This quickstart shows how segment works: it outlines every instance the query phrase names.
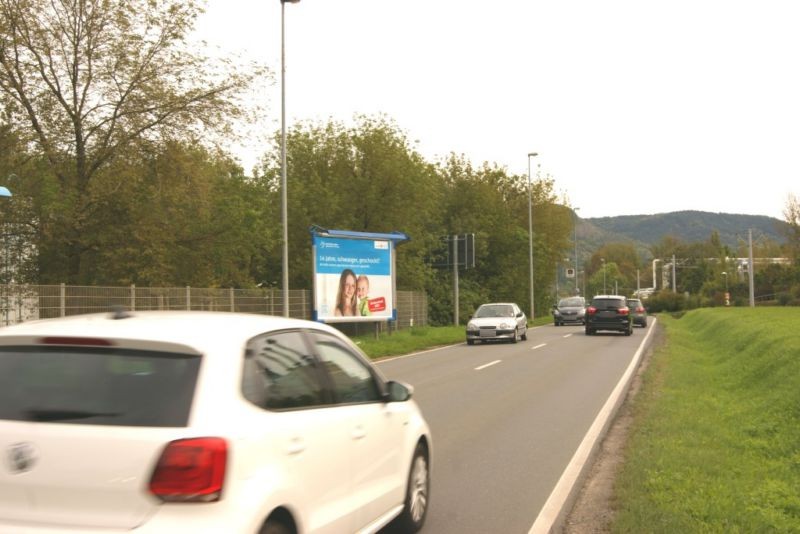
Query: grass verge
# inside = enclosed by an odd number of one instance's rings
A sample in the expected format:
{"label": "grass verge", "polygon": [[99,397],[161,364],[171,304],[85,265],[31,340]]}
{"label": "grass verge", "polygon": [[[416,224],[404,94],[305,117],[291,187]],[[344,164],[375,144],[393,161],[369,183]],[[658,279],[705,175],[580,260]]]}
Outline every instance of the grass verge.
{"label": "grass verge", "polygon": [[615,484],[613,532],[673,533],[678,532],[800,532],[800,329],[800,308],[715,308],[690,311],[679,319],[660,314],[659,321],[666,329],[667,343],[654,354],[633,407],[635,421],[627,446],[625,462]]}

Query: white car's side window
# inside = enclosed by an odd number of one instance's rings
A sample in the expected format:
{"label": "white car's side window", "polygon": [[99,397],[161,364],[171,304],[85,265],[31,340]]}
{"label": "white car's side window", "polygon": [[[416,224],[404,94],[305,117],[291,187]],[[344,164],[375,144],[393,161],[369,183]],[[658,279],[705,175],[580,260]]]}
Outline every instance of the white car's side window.
{"label": "white car's side window", "polygon": [[380,400],[380,393],[374,377],[367,365],[363,362],[346,347],[330,336],[316,334],[314,340],[317,354],[325,367],[331,379],[336,403],[347,403],[372,402]]}
{"label": "white car's side window", "polygon": [[251,402],[260,407],[274,410],[293,409],[323,405],[328,403],[320,373],[317,368],[315,359],[310,355],[302,334],[296,331],[270,334],[254,338],[249,342],[246,350],[242,386],[243,395]]}

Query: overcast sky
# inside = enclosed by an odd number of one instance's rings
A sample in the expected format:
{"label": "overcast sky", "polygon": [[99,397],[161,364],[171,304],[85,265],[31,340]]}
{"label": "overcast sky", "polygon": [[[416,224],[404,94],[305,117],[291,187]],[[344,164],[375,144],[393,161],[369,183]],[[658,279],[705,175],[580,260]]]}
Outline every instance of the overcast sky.
{"label": "overcast sky", "polygon": [[[356,114],[384,114],[396,122],[427,160],[435,162],[453,151],[478,164],[489,161],[517,174],[528,174],[528,152],[540,153],[532,162],[532,173],[554,178],[557,190],[585,217],[648,214],[685,210],[765,215],[782,219],[789,194],[800,195],[800,2],[793,0],[679,0],[655,2],[647,0],[306,0],[286,5],[286,122],[339,120],[349,125]],[[256,58],[274,69],[277,78],[264,95],[272,116],[264,131],[280,128],[280,0],[207,0],[207,12],[198,23],[198,34],[224,51]],[[264,146],[242,147],[237,151],[249,171]]]}

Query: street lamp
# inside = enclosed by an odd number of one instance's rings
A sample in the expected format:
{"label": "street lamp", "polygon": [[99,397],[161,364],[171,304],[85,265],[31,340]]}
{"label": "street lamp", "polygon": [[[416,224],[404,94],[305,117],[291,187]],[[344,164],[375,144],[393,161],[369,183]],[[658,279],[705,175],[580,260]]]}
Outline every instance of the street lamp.
{"label": "street lamp", "polygon": [[725,285],[726,293],[728,290],[728,273],[724,271],[721,273],[725,278]]}
{"label": "street lamp", "polygon": [[289,284],[288,261],[288,226],[287,185],[286,144],[285,94],[285,42],[284,15],[286,3],[297,3],[301,0],[281,0],[281,6],[281,174],[281,208],[282,230],[282,285],[283,313],[284,317],[289,317]]}
{"label": "street lamp", "polygon": [[578,295],[580,294],[578,275],[578,253],[577,230],[577,211],[580,209],[576,207],[573,210],[574,236],[575,258],[575,294]]}
{"label": "street lamp", "polygon": [[[3,276],[4,282],[7,291],[10,282],[9,271],[10,273],[9,252],[9,246],[6,228],[4,223],[3,230],[3,237],[5,253],[4,261],[5,260]],[[4,320],[3,324],[7,326],[9,322],[8,316],[9,312],[9,301],[7,296],[4,300],[3,310]],[[7,187],[0,186],[0,197],[12,197],[12,194]]]}
{"label": "street lamp", "polygon": [[606,294],[606,278],[605,259],[601,258],[603,274],[603,294]]}
{"label": "street lamp", "polygon": [[530,318],[532,321],[535,317],[534,310],[534,278],[533,255],[533,236],[532,213],[532,195],[531,172],[531,158],[539,155],[535,152],[528,153],[528,205],[529,227],[529,268],[530,312]]}

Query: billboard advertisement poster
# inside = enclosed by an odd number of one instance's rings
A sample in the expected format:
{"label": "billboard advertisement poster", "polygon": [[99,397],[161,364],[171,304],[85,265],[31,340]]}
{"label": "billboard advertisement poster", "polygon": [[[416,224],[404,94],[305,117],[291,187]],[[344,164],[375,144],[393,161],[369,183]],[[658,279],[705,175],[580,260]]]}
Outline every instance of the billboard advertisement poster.
{"label": "billboard advertisement poster", "polygon": [[314,300],[317,320],[326,322],[381,321],[394,319],[394,301],[393,242],[388,239],[370,239],[313,235],[314,262]]}

